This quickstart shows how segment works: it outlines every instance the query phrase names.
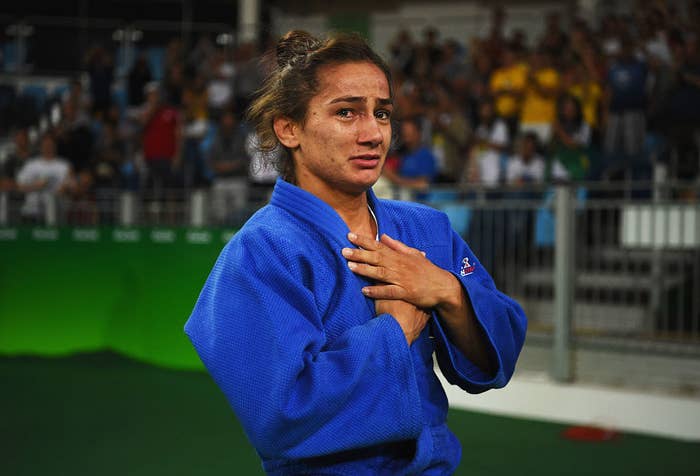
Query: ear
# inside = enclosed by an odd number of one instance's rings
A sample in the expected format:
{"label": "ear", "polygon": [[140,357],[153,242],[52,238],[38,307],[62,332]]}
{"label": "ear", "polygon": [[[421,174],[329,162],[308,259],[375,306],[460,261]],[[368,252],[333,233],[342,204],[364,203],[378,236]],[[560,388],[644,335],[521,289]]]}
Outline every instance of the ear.
{"label": "ear", "polygon": [[278,139],[282,145],[289,149],[296,149],[299,145],[299,140],[297,136],[297,133],[299,129],[297,123],[288,118],[283,116],[274,119],[273,124],[273,128]]}

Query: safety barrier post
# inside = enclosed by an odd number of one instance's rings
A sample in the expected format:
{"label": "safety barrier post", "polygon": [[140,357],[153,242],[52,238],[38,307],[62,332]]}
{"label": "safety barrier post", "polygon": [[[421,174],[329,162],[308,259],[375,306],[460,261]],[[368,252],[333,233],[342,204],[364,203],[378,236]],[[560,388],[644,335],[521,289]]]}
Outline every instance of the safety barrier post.
{"label": "safety barrier post", "polygon": [[203,227],[206,223],[206,209],[207,201],[206,192],[202,190],[196,190],[192,192],[190,202],[190,226],[195,227]]}
{"label": "safety barrier post", "polygon": [[554,290],[554,320],[552,361],[551,372],[554,379],[561,382],[571,381],[573,377],[571,345],[571,323],[573,319],[575,284],[575,267],[574,252],[575,248],[574,197],[573,187],[566,185],[557,185],[555,192],[555,214],[556,218],[555,239]]}
{"label": "safety barrier post", "polygon": [[120,196],[120,205],[119,222],[120,226],[127,227],[133,226],[135,223],[135,215],[136,201],[135,192],[123,192]]}
{"label": "safety barrier post", "polygon": [[6,226],[9,221],[9,204],[8,193],[0,193],[0,226]]}

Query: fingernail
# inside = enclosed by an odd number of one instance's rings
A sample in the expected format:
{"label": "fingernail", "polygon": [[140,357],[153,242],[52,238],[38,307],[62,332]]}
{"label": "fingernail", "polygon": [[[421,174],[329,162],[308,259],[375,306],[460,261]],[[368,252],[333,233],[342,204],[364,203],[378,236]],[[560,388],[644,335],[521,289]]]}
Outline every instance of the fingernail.
{"label": "fingernail", "polygon": [[354,240],[358,237],[357,236],[355,233],[351,232],[349,232],[348,235],[347,234],[349,240]]}
{"label": "fingernail", "polygon": [[352,249],[348,248],[343,248],[341,251],[342,255],[346,257],[348,257],[352,256],[353,252]]}
{"label": "fingernail", "polygon": [[348,267],[352,270],[354,270],[357,266],[358,265],[354,262],[348,262]]}
{"label": "fingernail", "polygon": [[365,295],[369,295],[370,293],[369,289],[367,288],[362,288],[361,292]]}

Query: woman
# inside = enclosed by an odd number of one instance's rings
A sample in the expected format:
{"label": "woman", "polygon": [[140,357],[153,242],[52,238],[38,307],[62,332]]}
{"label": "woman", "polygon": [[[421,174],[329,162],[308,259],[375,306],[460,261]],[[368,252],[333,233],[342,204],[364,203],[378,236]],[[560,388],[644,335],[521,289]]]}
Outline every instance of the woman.
{"label": "woman", "polygon": [[422,144],[421,127],[421,122],[418,117],[402,119],[401,126],[401,137],[404,147],[396,170],[385,167],[383,171],[384,175],[394,186],[398,187],[410,197],[412,191],[419,192],[427,190],[437,173],[437,161],[430,149]]}
{"label": "woman", "polygon": [[377,200],[370,188],[380,176],[391,138],[392,89],[387,66],[358,36],[339,36],[320,41],[303,32],[293,31],[280,40],[277,47],[277,66],[248,113],[264,150],[284,149],[278,180],[269,204],[256,213],[225,247],[205,285],[185,329],[206,366],[227,397],[269,474],[450,474],[458,465],[461,451],[458,440],[446,427],[447,400],[432,367],[434,350],[447,379],[473,393],[504,385],[512,374],[525,334],[525,319],[519,305],[495,289],[491,279],[442,213],[419,205]]}
{"label": "woman", "polygon": [[589,152],[591,129],[584,119],[580,102],[574,95],[566,94],[560,98],[557,109],[557,120],[554,126],[553,150],[549,173],[552,180],[559,181],[580,181],[586,179],[590,167]]}

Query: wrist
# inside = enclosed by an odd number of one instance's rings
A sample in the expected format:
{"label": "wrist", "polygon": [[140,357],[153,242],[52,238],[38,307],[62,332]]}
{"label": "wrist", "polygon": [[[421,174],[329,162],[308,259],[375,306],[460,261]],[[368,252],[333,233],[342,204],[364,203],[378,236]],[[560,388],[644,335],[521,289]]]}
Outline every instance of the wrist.
{"label": "wrist", "polygon": [[448,271],[444,271],[445,275],[444,281],[437,294],[437,301],[435,308],[439,313],[448,312],[460,308],[464,300],[463,292],[464,292],[461,284],[457,277]]}

